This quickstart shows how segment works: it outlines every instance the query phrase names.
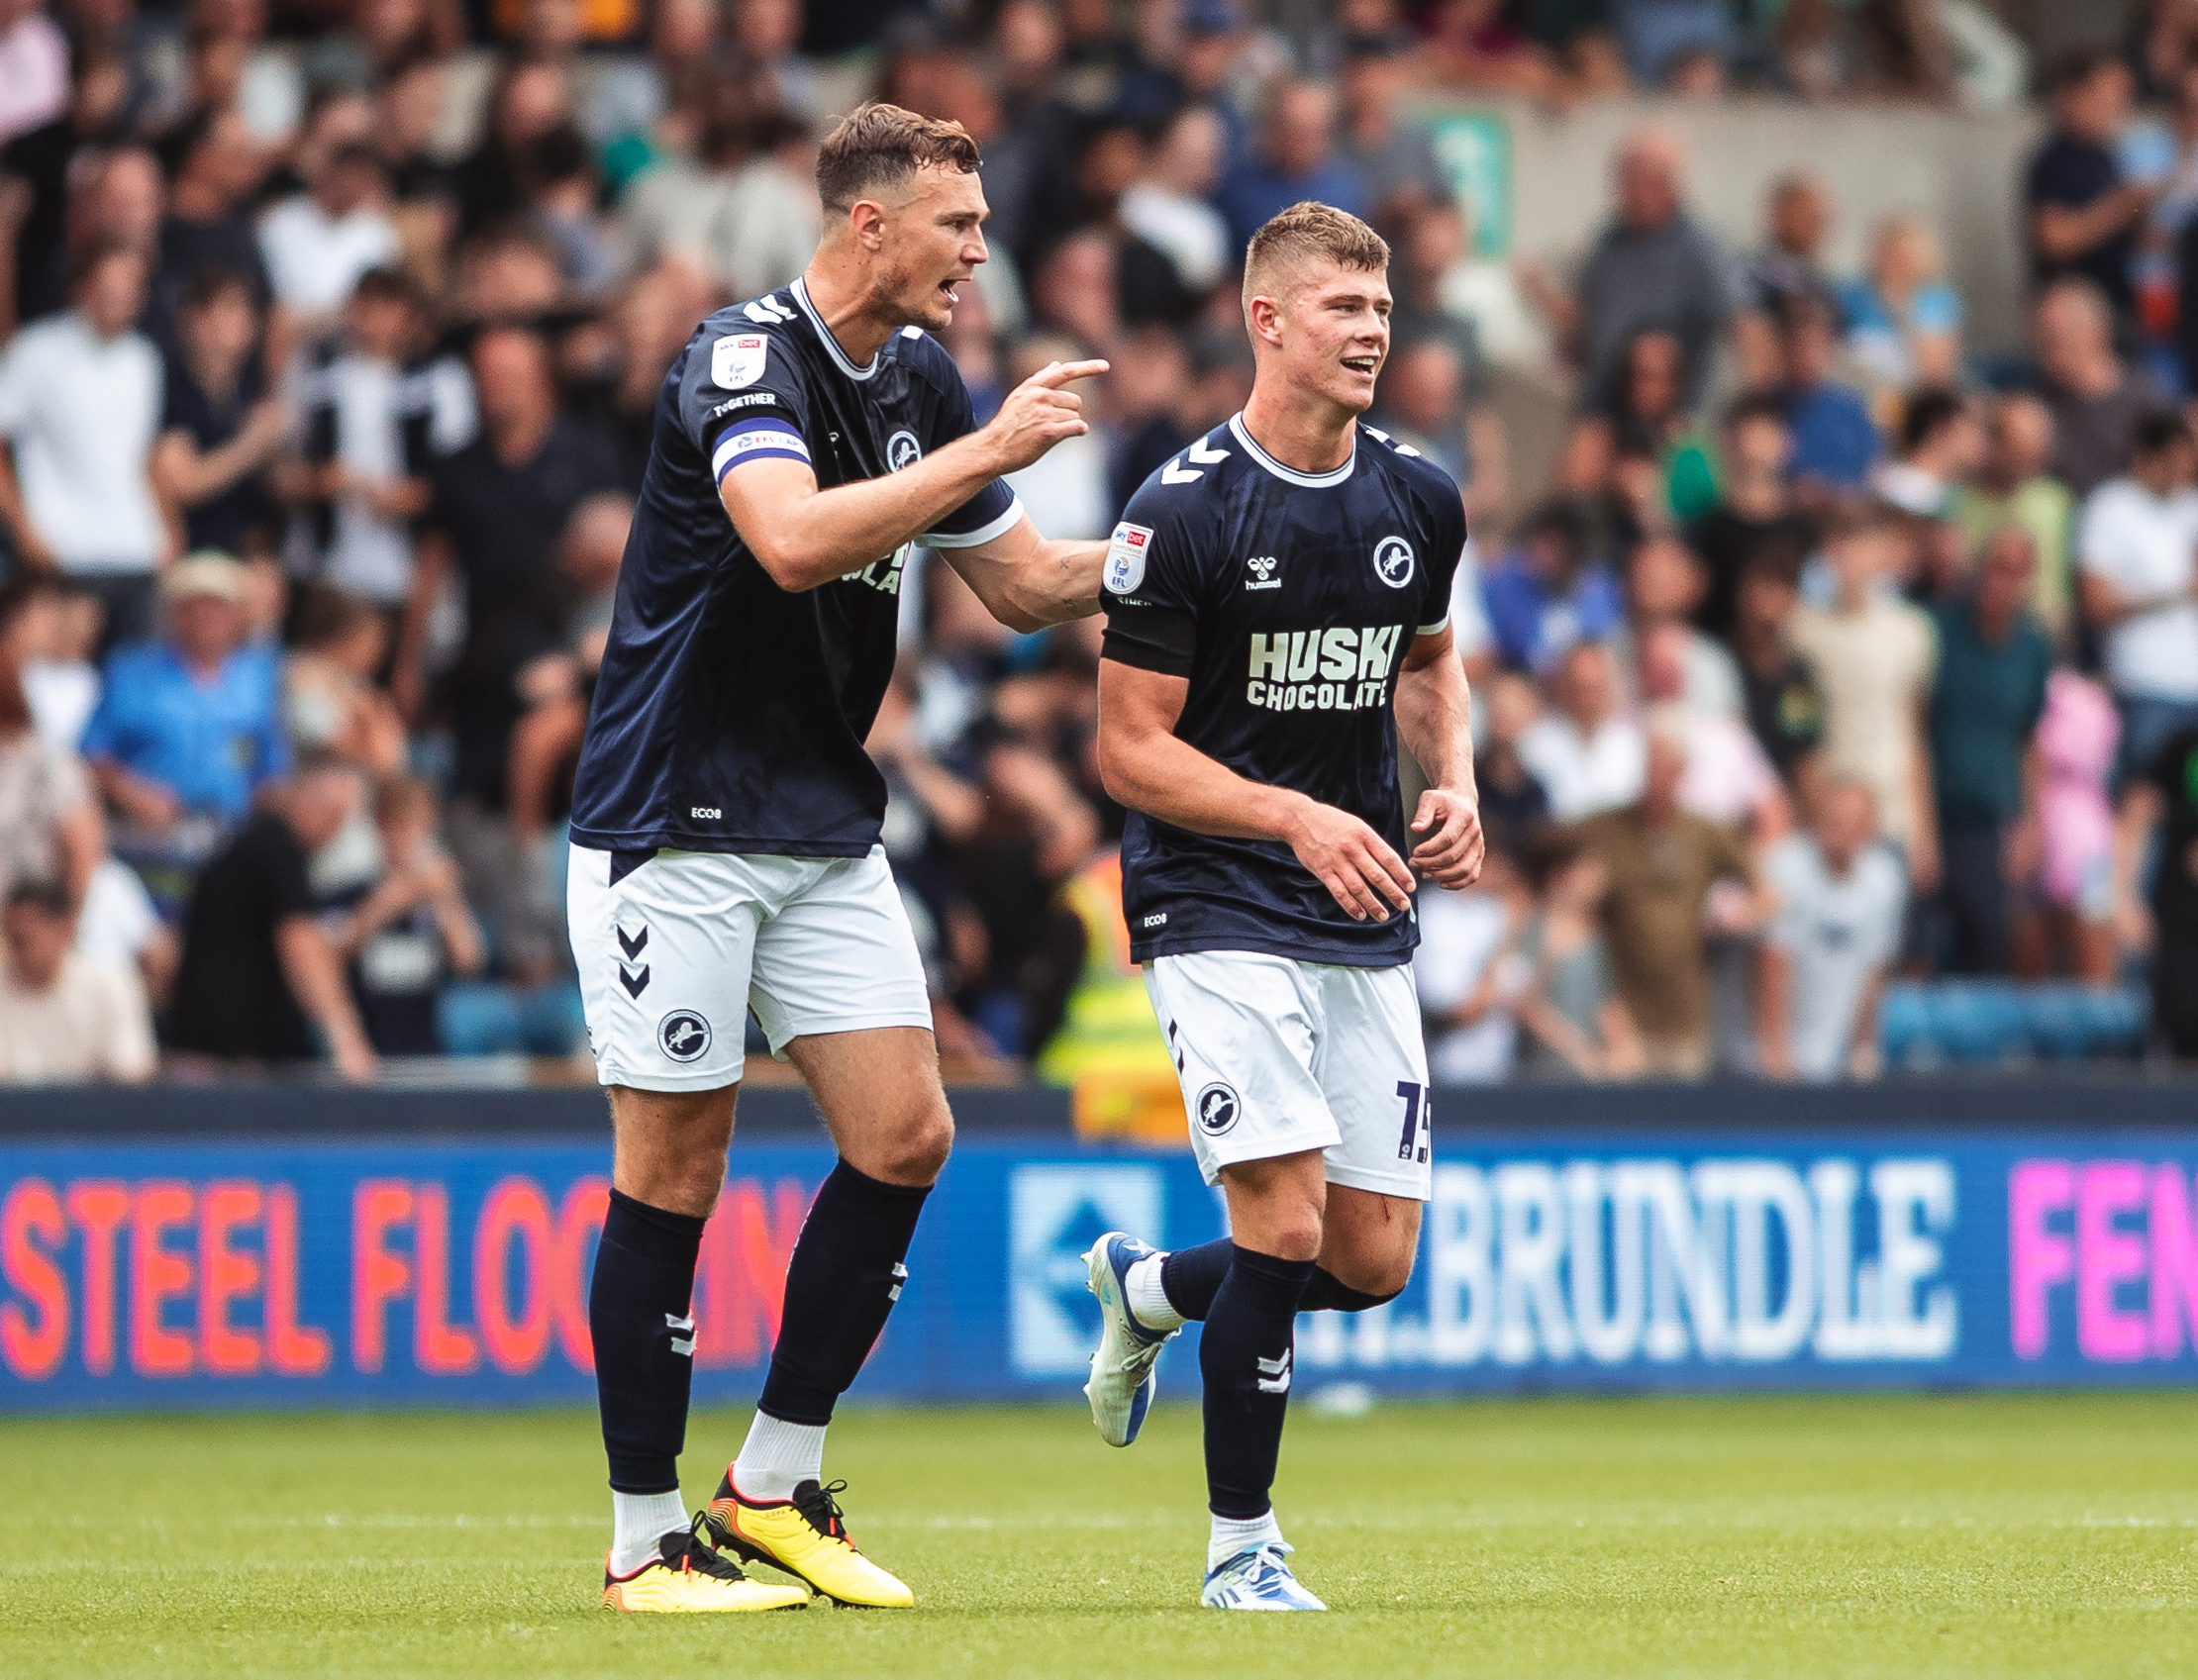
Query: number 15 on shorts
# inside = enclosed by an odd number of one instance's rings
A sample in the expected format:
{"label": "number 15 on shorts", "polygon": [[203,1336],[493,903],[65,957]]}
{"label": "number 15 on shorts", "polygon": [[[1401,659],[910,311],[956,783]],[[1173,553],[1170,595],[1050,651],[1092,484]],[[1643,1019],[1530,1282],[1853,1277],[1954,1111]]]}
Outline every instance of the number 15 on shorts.
{"label": "number 15 on shorts", "polygon": [[1432,1129],[1432,1089],[1412,1081],[1399,1081],[1394,1089],[1404,1105],[1403,1124],[1397,1155],[1398,1160],[1426,1163],[1429,1159]]}

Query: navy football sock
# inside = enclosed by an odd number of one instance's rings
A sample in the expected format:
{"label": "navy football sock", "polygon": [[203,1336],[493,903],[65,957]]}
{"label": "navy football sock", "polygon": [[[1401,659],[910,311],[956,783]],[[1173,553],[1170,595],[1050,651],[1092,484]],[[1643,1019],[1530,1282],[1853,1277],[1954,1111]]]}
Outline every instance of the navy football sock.
{"label": "navy football sock", "polygon": [[1291,1380],[1293,1323],[1299,1301],[1315,1269],[1313,1261],[1291,1261],[1236,1246],[1229,1270],[1214,1298],[1200,1341],[1205,1447],[1211,1511],[1217,1516],[1244,1521],[1268,1512]]}
{"label": "navy football sock", "polygon": [[613,1490],[634,1495],[678,1491],[676,1460],[682,1448],[690,1395],[694,1334],[690,1305],[703,1220],[649,1206],[614,1189],[598,1245],[589,1295],[589,1318],[602,1426]]}
{"label": "navy football sock", "polygon": [[789,1262],[780,1331],[758,1404],[759,1411],[787,1423],[820,1427],[830,1422],[837,1399],[850,1386],[877,1339],[906,1277],[905,1259],[930,1187],[897,1186],[869,1178],[842,1159],[827,1178],[810,1209]]}
{"label": "navy football sock", "polygon": [[[1206,1320],[1236,1248],[1227,1237],[1190,1247],[1169,1251],[1161,1260],[1160,1283],[1170,1306],[1187,1321]],[[1394,1300],[1401,1291],[1377,1296],[1350,1289],[1318,1264],[1299,1304],[1298,1311],[1335,1311],[1356,1313]]]}

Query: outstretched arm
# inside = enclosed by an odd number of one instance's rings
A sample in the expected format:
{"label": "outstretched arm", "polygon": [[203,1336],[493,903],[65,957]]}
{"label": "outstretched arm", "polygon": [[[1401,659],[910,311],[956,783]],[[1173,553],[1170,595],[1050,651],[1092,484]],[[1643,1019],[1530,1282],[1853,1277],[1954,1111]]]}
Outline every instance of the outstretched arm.
{"label": "outstretched arm", "polygon": [[1079,397],[1061,386],[1107,370],[1104,360],[1049,364],[1014,390],[990,424],[884,477],[821,490],[807,461],[764,454],[726,470],[720,484],[720,500],[746,544],[774,581],[792,594],[811,590],[890,555],[1004,474],[1031,464],[1060,440],[1088,432]]}
{"label": "outstretched arm", "polygon": [[1354,920],[1387,921],[1390,911],[1408,910],[1414,883],[1411,873],[1379,835],[1358,818],[1296,792],[1248,780],[1173,735],[1188,693],[1188,680],[1103,658],[1100,665],[1099,768],[1106,792],[1120,803],[1180,828],[1207,835],[1283,841]]}
{"label": "outstretched arm", "polygon": [[1007,532],[988,543],[966,547],[942,547],[935,551],[964,579],[995,619],[1012,629],[1025,633],[1093,614],[1099,610],[1100,578],[1108,544],[1098,541],[1053,541],[1043,538],[1027,516]]}
{"label": "outstretched arm", "polygon": [[1432,634],[1418,635],[1406,650],[1393,703],[1399,734],[1429,779],[1411,824],[1413,834],[1424,836],[1412,853],[1413,866],[1447,887],[1467,887],[1478,877],[1484,854],[1473,766],[1469,686],[1449,627]]}

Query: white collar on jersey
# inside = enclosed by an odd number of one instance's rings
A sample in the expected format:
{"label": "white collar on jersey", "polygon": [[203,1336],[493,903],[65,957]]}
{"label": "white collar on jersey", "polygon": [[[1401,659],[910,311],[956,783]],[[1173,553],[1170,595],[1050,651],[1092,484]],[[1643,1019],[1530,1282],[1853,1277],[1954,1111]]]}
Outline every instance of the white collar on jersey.
{"label": "white collar on jersey", "polygon": [[866,364],[858,366],[849,357],[816,309],[807,292],[803,279],[797,276],[792,282],[790,288],[797,303],[808,317],[828,351],[843,372],[852,379],[859,381],[867,380],[877,372],[883,349]]}
{"label": "white collar on jersey", "polygon": [[1356,434],[1354,427],[1352,452],[1339,467],[1323,474],[1307,474],[1288,467],[1272,457],[1252,439],[1245,425],[1242,410],[1229,420],[1230,429],[1254,460],[1270,473],[1293,485],[1312,488],[1330,487],[1343,483],[1351,475],[1355,463]]}

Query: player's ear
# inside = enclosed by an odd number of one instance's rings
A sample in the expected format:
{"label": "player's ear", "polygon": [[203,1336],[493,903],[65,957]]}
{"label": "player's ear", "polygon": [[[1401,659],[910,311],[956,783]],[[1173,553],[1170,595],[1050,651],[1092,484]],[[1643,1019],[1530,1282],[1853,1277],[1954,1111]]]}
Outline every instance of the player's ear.
{"label": "player's ear", "polygon": [[1280,311],[1277,300],[1263,295],[1253,295],[1247,311],[1251,337],[1278,344]]}
{"label": "player's ear", "polygon": [[849,229],[856,244],[865,250],[876,251],[882,244],[884,226],[887,219],[887,210],[875,200],[859,199],[849,212]]}

